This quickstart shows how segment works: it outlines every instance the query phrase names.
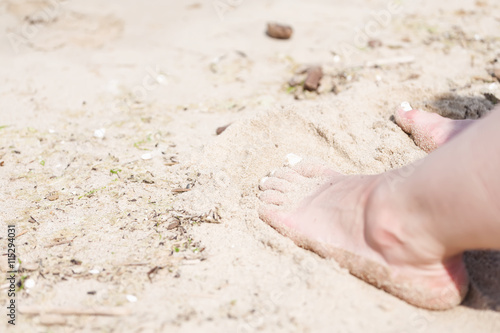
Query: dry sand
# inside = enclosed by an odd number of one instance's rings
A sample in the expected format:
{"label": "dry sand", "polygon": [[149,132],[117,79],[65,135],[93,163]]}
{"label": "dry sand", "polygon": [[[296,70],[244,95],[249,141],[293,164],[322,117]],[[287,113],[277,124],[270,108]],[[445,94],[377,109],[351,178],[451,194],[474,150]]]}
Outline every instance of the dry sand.
{"label": "dry sand", "polygon": [[[353,277],[335,263],[299,248],[258,219],[256,194],[259,179],[282,164],[288,152],[324,159],[345,174],[377,173],[402,166],[427,155],[390,120],[394,109],[401,101],[454,118],[479,118],[493,107],[483,93],[500,96],[500,83],[488,73],[500,57],[500,5],[495,0],[467,1],[401,1],[397,15],[381,15],[394,7],[391,1],[366,0],[198,1],[24,1],[4,0],[0,2],[0,60],[3,64],[0,74],[0,242],[5,249],[8,224],[15,224],[21,277],[30,282],[17,293],[17,327],[10,328],[3,313],[0,328],[20,332],[338,332],[500,332],[500,253],[476,252],[466,256],[474,287],[463,305],[445,312],[426,311],[412,306]],[[325,74],[318,93],[288,87],[287,82],[306,65],[321,65]],[[264,34],[269,20],[293,25],[294,33],[290,40],[273,40]],[[382,46],[369,48],[359,29],[374,31]],[[411,60],[407,63],[369,66],[382,59]],[[7,290],[2,285],[0,304],[6,314]],[[232,123],[219,137],[215,135],[216,128]],[[117,314],[123,316],[93,316],[88,313]],[[7,270],[5,256],[0,267]]]}

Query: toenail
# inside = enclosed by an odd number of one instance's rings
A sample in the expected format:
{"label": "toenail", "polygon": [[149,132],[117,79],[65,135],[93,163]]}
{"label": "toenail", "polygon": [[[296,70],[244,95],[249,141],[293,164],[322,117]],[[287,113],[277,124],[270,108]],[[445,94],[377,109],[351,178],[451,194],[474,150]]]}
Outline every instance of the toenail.
{"label": "toenail", "polygon": [[413,109],[410,104],[409,102],[402,102],[401,105],[402,110],[406,112],[409,111],[413,110]]}
{"label": "toenail", "polygon": [[286,156],[287,160],[287,164],[290,166],[294,166],[300,162],[301,162],[302,158],[299,156],[292,153],[291,153],[287,155]]}
{"label": "toenail", "polygon": [[268,177],[263,177],[260,181],[260,186],[263,186],[265,182],[270,178]]}

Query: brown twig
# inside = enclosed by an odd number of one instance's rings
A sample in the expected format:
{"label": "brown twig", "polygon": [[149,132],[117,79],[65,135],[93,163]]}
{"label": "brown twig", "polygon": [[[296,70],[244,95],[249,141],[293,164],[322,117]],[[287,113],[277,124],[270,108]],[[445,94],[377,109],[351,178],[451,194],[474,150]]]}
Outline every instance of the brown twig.
{"label": "brown twig", "polygon": [[389,65],[395,65],[411,63],[415,61],[415,57],[411,56],[404,56],[400,57],[392,58],[373,60],[375,61],[370,61],[365,64],[366,67],[377,67]]}
{"label": "brown twig", "polygon": [[23,231],[14,237],[16,238],[21,236],[27,233],[28,231],[29,230],[25,230]]}
{"label": "brown twig", "polygon": [[50,248],[56,246],[65,244],[69,244],[73,242],[73,240],[77,237],[74,237],[74,238],[68,241],[62,241],[50,244],[45,246],[45,248]]}
{"label": "brown twig", "polygon": [[175,193],[183,193],[189,191],[190,191],[190,189],[182,188],[175,188],[177,189],[173,189],[172,192]]}
{"label": "brown twig", "polygon": [[138,262],[136,263],[124,263],[123,266],[144,266],[150,264],[146,262]]}

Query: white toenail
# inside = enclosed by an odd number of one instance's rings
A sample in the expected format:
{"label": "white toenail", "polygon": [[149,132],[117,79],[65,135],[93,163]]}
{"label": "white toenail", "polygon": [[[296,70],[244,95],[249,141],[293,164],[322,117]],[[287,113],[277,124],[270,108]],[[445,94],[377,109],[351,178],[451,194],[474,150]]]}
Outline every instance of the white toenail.
{"label": "white toenail", "polygon": [[292,153],[286,155],[287,160],[287,164],[290,166],[294,166],[300,162],[301,162],[302,158],[301,157],[296,155]]}
{"label": "white toenail", "polygon": [[263,186],[265,182],[270,178],[268,177],[263,177],[260,181],[260,185]]}
{"label": "white toenail", "polygon": [[413,109],[410,104],[409,102],[402,102],[401,105],[402,110],[406,112],[409,111],[413,110]]}

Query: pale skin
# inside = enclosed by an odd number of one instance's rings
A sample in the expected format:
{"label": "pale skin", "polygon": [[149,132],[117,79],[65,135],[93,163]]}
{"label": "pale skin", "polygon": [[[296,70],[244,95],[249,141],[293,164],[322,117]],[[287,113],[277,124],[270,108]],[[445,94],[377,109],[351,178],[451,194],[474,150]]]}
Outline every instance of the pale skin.
{"label": "pale skin", "polygon": [[259,212],[261,219],[302,246],[328,258],[333,258],[354,275],[416,306],[431,309],[447,309],[457,305],[463,300],[468,288],[468,278],[462,256],[465,250],[488,249],[500,250],[500,143],[500,107],[482,120],[451,120],[432,113],[416,110],[396,112],[396,121],[403,130],[411,135],[417,145],[432,154],[404,168],[377,175],[342,175],[321,163],[293,158],[292,165],[277,170],[260,183],[262,205]]}

